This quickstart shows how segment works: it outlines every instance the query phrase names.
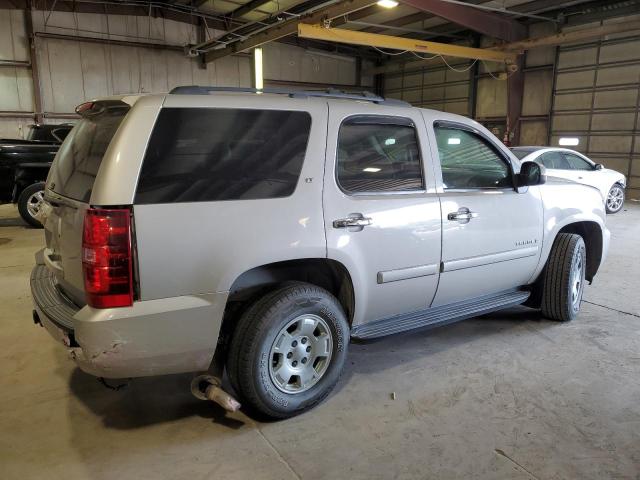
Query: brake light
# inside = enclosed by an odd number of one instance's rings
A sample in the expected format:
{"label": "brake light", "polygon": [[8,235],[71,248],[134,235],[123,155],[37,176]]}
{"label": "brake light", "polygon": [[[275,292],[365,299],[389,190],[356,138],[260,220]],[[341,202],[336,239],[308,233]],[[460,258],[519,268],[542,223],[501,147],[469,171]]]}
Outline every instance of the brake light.
{"label": "brake light", "polygon": [[133,285],[131,243],[131,217],[129,209],[97,209],[91,208],[86,211],[84,220],[82,250],[82,261],[85,291],[87,302],[90,306],[97,308],[106,308],[131,306],[133,302]]}

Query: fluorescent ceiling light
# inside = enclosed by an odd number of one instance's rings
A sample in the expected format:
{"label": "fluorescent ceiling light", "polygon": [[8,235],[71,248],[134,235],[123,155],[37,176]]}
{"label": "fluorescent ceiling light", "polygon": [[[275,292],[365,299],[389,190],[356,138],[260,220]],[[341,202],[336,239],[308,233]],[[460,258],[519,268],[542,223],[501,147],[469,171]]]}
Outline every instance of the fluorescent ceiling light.
{"label": "fluorescent ceiling light", "polygon": [[458,145],[461,143],[461,139],[456,137],[452,137],[448,138],[448,144],[451,145]]}
{"label": "fluorescent ceiling light", "polygon": [[398,2],[394,0],[378,0],[377,5],[378,5],[382,7],[390,9],[390,8],[394,8],[398,6]]}
{"label": "fluorescent ceiling light", "polygon": [[261,90],[264,88],[263,79],[263,57],[262,52],[263,54],[262,48],[254,48],[254,64],[255,84],[255,88]]}
{"label": "fluorescent ceiling light", "polygon": [[390,145],[395,145],[396,141],[396,139],[394,138],[389,138],[385,140],[385,145],[389,146]]}
{"label": "fluorescent ceiling light", "polygon": [[380,168],[372,167],[368,167],[363,169],[364,172],[376,173],[381,171],[381,169]]}
{"label": "fluorescent ceiling light", "polygon": [[579,143],[579,138],[575,137],[563,137],[559,139],[559,145],[562,146],[577,146]]}

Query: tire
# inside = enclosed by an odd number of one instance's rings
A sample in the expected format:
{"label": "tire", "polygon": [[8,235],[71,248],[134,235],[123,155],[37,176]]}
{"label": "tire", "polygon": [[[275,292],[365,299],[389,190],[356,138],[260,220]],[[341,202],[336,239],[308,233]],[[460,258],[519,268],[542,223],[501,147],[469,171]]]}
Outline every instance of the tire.
{"label": "tire", "polygon": [[618,212],[623,208],[625,196],[625,191],[623,187],[619,184],[614,184],[609,191],[605,202],[606,210],[607,214],[614,214]]}
{"label": "tire", "polygon": [[556,238],[552,247],[545,271],[541,307],[543,316],[551,319],[561,321],[569,321],[575,319],[579,312],[585,282],[586,250],[583,238],[576,234],[560,233]]}
{"label": "tire", "polygon": [[310,284],[295,282],[277,289],[265,295],[243,313],[233,334],[227,357],[227,374],[242,403],[250,409],[271,418],[280,419],[291,417],[309,410],[326,398],[335,386],[341,374],[347,354],[350,332],[345,313],[336,299],[324,289]]}
{"label": "tire", "polygon": [[33,216],[39,209],[43,198],[45,187],[45,182],[38,182],[27,187],[20,193],[18,200],[18,211],[23,220],[33,227],[39,228],[43,228],[43,225],[35,218]]}

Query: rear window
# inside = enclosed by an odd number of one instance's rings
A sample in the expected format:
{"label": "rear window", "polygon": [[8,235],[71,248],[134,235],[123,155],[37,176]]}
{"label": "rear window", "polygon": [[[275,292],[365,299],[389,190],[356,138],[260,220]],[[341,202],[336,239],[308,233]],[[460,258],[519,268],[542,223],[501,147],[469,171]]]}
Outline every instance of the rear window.
{"label": "rear window", "polygon": [[61,195],[84,202],[89,202],[95,179],[103,157],[113,137],[124,117],[129,110],[129,106],[121,102],[96,105],[95,111],[100,113],[88,115],[82,118],[71,131],[62,145],[52,168],[52,174],[51,181],[54,185],[53,190]]}
{"label": "rear window", "polygon": [[285,197],[291,195],[295,190],[302,167],[309,137],[311,118],[307,112],[270,110],[202,108],[165,108],[160,112],[145,155],[135,200],[138,204],[258,199]]}

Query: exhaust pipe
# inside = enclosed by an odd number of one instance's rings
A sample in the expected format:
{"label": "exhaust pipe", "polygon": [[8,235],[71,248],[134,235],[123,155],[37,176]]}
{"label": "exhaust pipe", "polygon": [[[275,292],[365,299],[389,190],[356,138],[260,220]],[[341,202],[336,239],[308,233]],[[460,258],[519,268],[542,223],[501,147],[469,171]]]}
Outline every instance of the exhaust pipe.
{"label": "exhaust pipe", "polygon": [[221,387],[221,380],[217,377],[205,374],[197,376],[191,381],[191,393],[197,398],[201,400],[209,400],[218,404],[226,410],[230,412],[234,412],[238,411],[241,405],[233,396],[226,392]]}

